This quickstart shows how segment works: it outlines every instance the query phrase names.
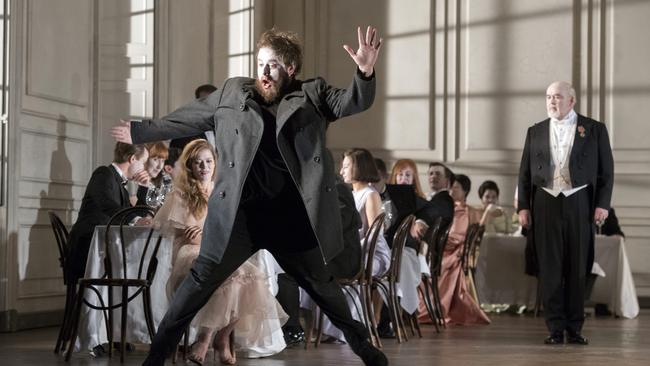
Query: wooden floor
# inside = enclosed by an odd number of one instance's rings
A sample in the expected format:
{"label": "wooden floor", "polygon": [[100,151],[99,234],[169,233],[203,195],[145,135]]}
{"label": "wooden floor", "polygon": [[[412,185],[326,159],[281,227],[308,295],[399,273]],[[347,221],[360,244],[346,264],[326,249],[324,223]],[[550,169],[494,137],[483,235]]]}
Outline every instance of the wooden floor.
{"label": "wooden floor", "polygon": [[[527,316],[505,315],[492,315],[492,324],[488,326],[456,327],[447,329],[438,335],[431,327],[424,327],[425,334],[422,339],[412,338],[409,342],[399,345],[393,340],[385,340],[384,349],[392,365],[422,366],[505,365],[648,365],[650,357],[650,311],[645,309],[637,319],[589,318],[585,325],[584,333],[591,341],[590,346],[546,346],[542,342],[546,334],[542,319]],[[66,365],[62,357],[51,352],[58,331],[54,327],[20,332],[0,334],[0,365]],[[292,366],[313,365],[344,366],[361,364],[347,346],[327,344],[315,349],[311,348],[306,351],[301,348],[289,349],[271,358],[254,360],[239,359],[237,365]],[[119,357],[112,359],[93,359],[86,353],[79,353],[74,355],[70,365],[119,365]],[[139,365],[145,357],[146,346],[138,346],[136,351],[128,355],[125,365]]]}

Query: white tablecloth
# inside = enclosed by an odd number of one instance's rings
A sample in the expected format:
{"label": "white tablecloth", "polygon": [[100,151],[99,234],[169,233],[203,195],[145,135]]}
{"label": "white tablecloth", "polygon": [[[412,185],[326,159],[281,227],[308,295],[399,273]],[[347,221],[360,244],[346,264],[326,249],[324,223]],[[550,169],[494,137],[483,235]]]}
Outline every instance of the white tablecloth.
{"label": "white tablecloth", "polygon": [[[171,272],[172,244],[171,240],[163,238],[158,253],[158,267],[151,286],[153,319],[156,327],[162,319],[169,305],[165,290],[166,284]],[[91,350],[94,346],[107,342],[106,328],[104,318],[101,311],[93,310],[84,305],[82,309],[78,338],[75,346],[76,350]],[[133,278],[137,277],[137,271],[149,228],[134,226],[124,228],[125,238],[127,242],[126,251],[128,275]],[[129,303],[127,318],[128,325],[126,333],[127,341],[139,343],[150,343],[150,339],[145,322],[142,297],[139,295]],[[104,240],[106,226],[96,226],[92,239],[86,266],[85,278],[100,278],[104,272],[105,245]],[[114,277],[121,277],[122,264],[121,253],[118,245],[112,245],[111,250]],[[113,336],[115,341],[120,341],[120,322],[121,310],[117,309],[113,311],[114,321]],[[93,304],[98,304],[97,297],[94,292],[87,290],[84,297]],[[114,291],[114,303],[121,303],[121,290],[117,287]],[[147,263],[155,243],[154,239],[158,235],[154,233],[145,263]],[[106,305],[108,300],[108,290],[104,287],[99,287]],[[113,242],[118,244],[119,236],[119,227],[109,233],[115,236]]]}
{"label": "white tablecloth", "polygon": [[[169,305],[165,289],[167,281],[171,273],[172,261],[172,243],[170,239],[163,238],[158,253],[158,267],[151,286],[153,320],[156,328],[162,319]],[[84,305],[82,309],[79,330],[79,336],[75,345],[75,350],[90,350],[96,345],[106,343],[107,339],[104,317],[100,311],[90,309]],[[127,341],[137,343],[150,343],[150,338],[148,333],[144,316],[142,299],[139,295],[129,303],[127,318],[128,325],[126,333]],[[125,228],[127,266],[129,276],[135,278],[149,228],[134,226]],[[91,243],[86,268],[85,277],[97,278],[103,275],[104,271],[103,260],[105,256],[105,249],[104,238],[107,226],[96,226]],[[259,260],[260,270],[267,274],[269,287],[274,296],[277,292],[277,274],[283,272],[271,254],[265,250],[259,252]],[[114,277],[120,276],[122,266],[120,250],[115,244],[111,249],[111,257],[113,265]],[[113,311],[114,321],[114,341],[120,341],[120,321],[121,311],[117,309]],[[87,290],[85,297],[90,303],[98,304],[97,298],[94,292]],[[116,289],[114,293],[114,303],[121,302],[121,289]],[[119,241],[118,228],[111,229],[111,235],[115,235],[114,243]],[[147,253],[151,254],[157,233],[155,231]],[[106,288],[100,288],[105,302],[107,302],[108,292]],[[283,343],[281,331],[279,335],[273,334],[274,340],[278,338]],[[146,274],[146,263],[150,260],[147,256],[144,270]]]}
{"label": "white tablecloth", "polygon": [[[537,282],[535,278],[524,274],[525,262],[524,252],[526,240],[523,236],[492,235],[487,234],[481,244],[476,273],[476,284],[480,299],[482,303],[500,304],[518,304],[534,306],[536,296]],[[598,277],[595,283],[590,300],[597,303],[606,303],[616,315],[634,319],[639,314],[639,304],[631,271],[625,248],[624,240],[616,237],[597,236],[595,244],[595,260],[605,272],[605,277]]]}

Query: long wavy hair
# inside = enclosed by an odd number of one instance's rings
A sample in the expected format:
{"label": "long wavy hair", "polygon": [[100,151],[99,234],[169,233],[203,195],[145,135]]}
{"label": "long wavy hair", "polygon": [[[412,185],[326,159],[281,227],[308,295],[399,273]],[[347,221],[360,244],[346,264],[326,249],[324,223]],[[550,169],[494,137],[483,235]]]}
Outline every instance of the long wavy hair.
{"label": "long wavy hair", "polygon": [[193,176],[192,169],[192,165],[197,158],[200,152],[204,150],[209,150],[214,160],[215,165],[211,179],[213,182],[216,177],[216,163],[217,157],[215,152],[211,145],[204,139],[197,139],[186,145],[178,161],[180,165],[178,171],[174,184],[174,189],[179,191],[186,200],[188,205],[189,210],[195,218],[199,218],[203,216],[207,209],[207,205],[208,197],[204,195],[201,189],[199,180]]}
{"label": "long wavy hair", "polygon": [[397,184],[396,180],[397,176],[401,170],[408,168],[412,169],[413,175],[413,181],[412,185],[417,195],[423,198],[425,197],[420,185],[418,172],[417,167],[414,161],[410,159],[401,159],[397,160],[392,169],[391,174],[389,178],[389,184]]}

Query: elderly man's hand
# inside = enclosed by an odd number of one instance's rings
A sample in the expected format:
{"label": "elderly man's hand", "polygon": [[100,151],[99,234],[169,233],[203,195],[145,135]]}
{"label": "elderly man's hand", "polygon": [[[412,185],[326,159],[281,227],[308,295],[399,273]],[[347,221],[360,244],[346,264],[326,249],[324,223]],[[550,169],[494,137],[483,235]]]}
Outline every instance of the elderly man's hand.
{"label": "elderly man's hand", "polygon": [[357,51],[354,51],[349,45],[343,45],[344,48],[357,65],[361,71],[367,77],[371,76],[374,71],[374,65],[376,62],[383,39],[378,37],[376,28],[368,26],[365,36],[363,35],[360,27],[358,27],[358,37],[359,47]]}
{"label": "elderly man's hand", "polygon": [[530,224],[530,210],[525,209],[521,209],[518,214],[519,216],[519,222],[522,227],[529,228]]}
{"label": "elderly man's hand", "polygon": [[594,221],[596,225],[603,225],[608,216],[608,210],[603,208],[597,207],[595,210],[594,217]]}

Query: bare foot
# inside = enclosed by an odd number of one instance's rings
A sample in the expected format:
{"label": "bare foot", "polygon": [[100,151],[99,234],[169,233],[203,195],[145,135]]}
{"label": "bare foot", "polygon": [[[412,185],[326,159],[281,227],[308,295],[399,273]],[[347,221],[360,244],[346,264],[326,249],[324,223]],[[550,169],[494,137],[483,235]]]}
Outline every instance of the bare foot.
{"label": "bare foot", "polygon": [[223,329],[218,332],[214,339],[214,344],[215,352],[219,352],[219,358],[221,363],[227,365],[234,365],[236,362],[236,356],[235,352],[231,349],[231,341],[230,337],[231,333],[230,329]]}
{"label": "bare foot", "polygon": [[209,342],[198,341],[193,343],[191,347],[191,351],[188,357],[189,360],[197,364],[201,365],[205,362],[205,357],[209,347]]}

